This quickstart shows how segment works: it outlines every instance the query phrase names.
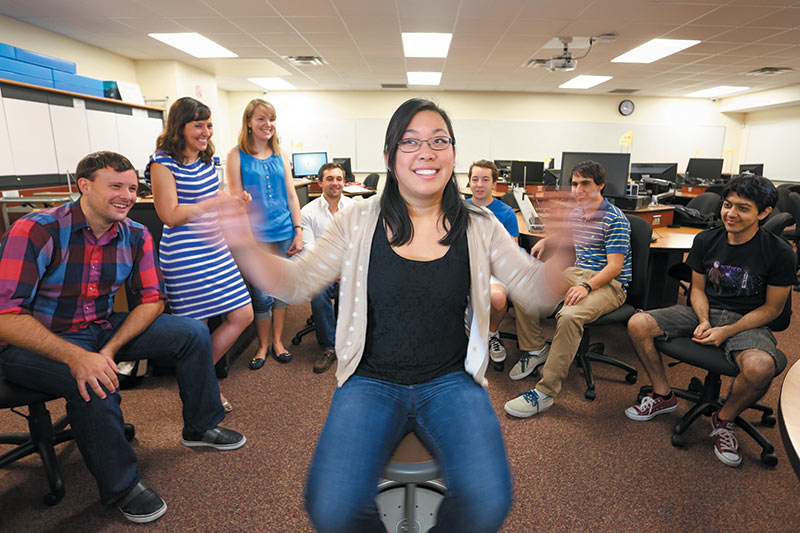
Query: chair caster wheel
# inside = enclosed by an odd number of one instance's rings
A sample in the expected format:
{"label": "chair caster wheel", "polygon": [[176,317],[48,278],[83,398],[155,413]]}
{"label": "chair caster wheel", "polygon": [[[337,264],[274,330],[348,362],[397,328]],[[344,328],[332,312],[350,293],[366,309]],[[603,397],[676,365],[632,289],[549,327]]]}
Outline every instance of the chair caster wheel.
{"label": "chair caster wheel", "polygon": [[44,495],[42,499],[44,504],[47,506],[54,506],[60,502],[63,496],[52,492]]}
{"label": "chair caster wheel", "polygon": [[587,389],[584,394],[586,399],[592,401],[596,398],[596,394],[594,389]]}
{"label": "chair caster wheel", "polygon": [[673,433],[671,437],[671,443],[674,447],[678,447],[681,448],[685,447],[686,441],[685,443],[685,438],[683,435],[675,434]]}
{"label": "chair caster wheel", "polygon": [[762,452],[761,457],[761,462],[770,467],[775,467],[778,463],[778,458],[774,453],[770,453]]}
{"label": "chair caster wheel", "polygon": [[124,427],[124,434],[127,441],[132,441],[135,436],[135,427],[131,424],[125,424]]}
{"label": "chair caster wheel", "polygon": [[496,371],[500,372],[504,371],[504,368],[505,360],[501,361],[493,362],[493,369]]}
{"label": "chair caster wheel", "polygon": [[776,423],[776,418],[772,415],[765,415],[767,414],[763,415],[761,420],[761,424],[767,427],[774,427]]}
{"label": "chair caster wheel", "polygon": [[291,339],[291,341],[292,345],[296,346],[300,344],[301,342],[301,338],[297,337],[295,337]]}
{"label": "chair caster wheel", "polygon": [[628,373],[625,378],[627,383],[631,384],[635,384],[637,381],[637,374],[633,373]]}

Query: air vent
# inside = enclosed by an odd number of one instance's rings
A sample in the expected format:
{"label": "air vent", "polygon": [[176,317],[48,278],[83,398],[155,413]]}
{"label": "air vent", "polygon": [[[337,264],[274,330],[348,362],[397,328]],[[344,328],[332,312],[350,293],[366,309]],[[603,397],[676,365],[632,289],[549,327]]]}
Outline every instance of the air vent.
{"label": "air vent", "polygon": [[755,76],[772,76],[777,75],[794,70],[792,68],[784,67],[763,67],[746,73],[746,75]]}
{"label": "air vent", "polygon": [[608,92],[610,94],[631,94],[639,91],[639,89],[638,89],[617,88],[619,89],[615,89]]}
{"label": "air vent", "polygon": [[318,56],[283,56],[283,59],[295,66],[301,67],[316,66],[322,66],[328,63],[322,58]]}
{"label": "air vent", "polygon": [[406,89],[408,88],[407,84],[399,83],[382,83],[381,86],[384,89]]}

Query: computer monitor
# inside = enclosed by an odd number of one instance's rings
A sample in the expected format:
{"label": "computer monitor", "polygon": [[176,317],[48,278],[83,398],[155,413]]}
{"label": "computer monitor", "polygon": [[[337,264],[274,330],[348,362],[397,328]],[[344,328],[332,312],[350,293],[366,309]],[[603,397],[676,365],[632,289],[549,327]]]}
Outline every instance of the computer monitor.
{"label": "computer monitor", "polygon": [[559,181],[560,175],[560,169],[553,169],[549,168],[544,170],[543,176],[544,184],[548,186],[557,186]]}
{"label": "computer monitor", "polygon": [[747,173],[752,174],[756,176],[763,176],[764,168],[764,164],[739,164],[739,174],[743,174]]}
{"label": "computer monitor", "polygon": [[495,165],[498,169],[498,176],[501,178],[508,179],[511,171],[511,166],[512,160],[494,160]]}
{"label": "computer monitor", "polygon": [[604,167],[606,174],[606,184],[603,192],[603,196],[625,196],[630,167],[630,153],[574,152],[562,152],[561,169],[561,178],[559,184],[563,187],[571,187],[571,171],[578,163],[589,160],[597,162]]}
{"label": "computer monitor", "polygon": [[723,159],[711,158],[690,158],[687,165],[686,173],[689,177],[698,178],[708,182],[712,182],[720,180],[722,172],[723,163]]}
{"label": "computer monitor", "polygon": [[677,179],[677,163],[631,163],[630,178],[635,181],[640,181],[643,176],[647,176],[668,181],[674,184]]}
{"label": "computer monitor", "polygon": [[327,163],[327,152],[309,152],[307,153],[292,153],[293,173],[295,178],[308,177],[316,177],[321,167]]}
{"label": "computer monitor", "polygon": [[354,182],[355,180],[352,172],[351,165],[351,158],[334,158],[332,163],[337,163],[344,169],[345,175],[345,182]]}
{"label": "computer monitor", "polygon": [[544,167],[544,162],[528,161],[511,161],[511,170],[509,178],[510,183],[521,185],[540,184],[544,183],[543,175]]}

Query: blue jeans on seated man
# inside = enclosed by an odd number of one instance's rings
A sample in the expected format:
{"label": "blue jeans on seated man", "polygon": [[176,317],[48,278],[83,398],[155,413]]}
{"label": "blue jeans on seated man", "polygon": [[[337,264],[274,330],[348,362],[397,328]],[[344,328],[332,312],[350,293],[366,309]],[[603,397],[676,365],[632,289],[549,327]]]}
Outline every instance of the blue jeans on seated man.
{"label": "blue jeans on seated man", "polygon": [[306,507],[315,528],[320,532],[351,532],[368,533],[385,531],[375,503],[378,481],[396,446],[405,435],[413,431],[441,464],[447,493],[438,510],[437,525],[430,532],[495,532],[499,530],[511,506],[511,479],[501,430],[487,392],[464,371],[451,373],[419,385],[405,386],[353,375],[336,391],[310,468],[306,491]]}
{"label": "blue jeans on seated man", "polygon": [[335,347],[335,340],[336,318],[332,300],[338,292],[338,284],[334,283],[328,287],[315,297],[311,299],[311,305],[316,337],[320,346],[324,350],[333,350]]}
{"label": "blue jeans on seated man", "polygon": [[[9,381],[25,387],[66,398],[66,409],[73,436],[88,468],[97,481],[102,503],[108,505],[116,502],[141,480],[135,452],[125,438],[123,413],[120,408],[121,398],[119,390],[101,399],[87,386],[91,399],[88,403],[79,395],[77,384],[67,365],[13,346],[9,346],[0,353],[0,365],[5,378]],[[174,360],[183,409],[184,427],[189,431],[202,432],[217,426],[224,419],[224,411],[220,401],[218,384],[211,358],[210,335],[206,324],[198,320],[170,315],[159,315],[144,332],[124,346],[115,356],[115,361],[165,358]],[[80,331],[58,334],[62,338],[93,353],[102,348],[126,318],[127,313],[115,313],[108,319],[113,327],[106,329],[95,323]],[[175,443],[180,442],[180,434],[175,434]]]}

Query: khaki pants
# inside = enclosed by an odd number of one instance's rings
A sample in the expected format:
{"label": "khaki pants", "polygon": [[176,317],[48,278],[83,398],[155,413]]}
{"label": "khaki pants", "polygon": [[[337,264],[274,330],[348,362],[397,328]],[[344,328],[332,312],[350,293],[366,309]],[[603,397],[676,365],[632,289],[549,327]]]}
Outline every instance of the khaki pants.
{"label": "khaki pants", "polygon": [[[562,307],[556,315],[556,329],[547,359],[540,372],[540,380],[536,386],[538,390],[552,396],[559,394],[564,379],[575,356],[583,334],[584,325],[621,306],[627,297],[618,280],[613,280],[602,287],[592,290],[588,296],[575,305]],[[516,307],[516,324],[519,346],[522,351],[533,351],[542,348],[545,344],[540,317],[535,311],[524,314]],[[598,272],[571,266],[564,272],[570,286],[575,286],[592,278]]]}

